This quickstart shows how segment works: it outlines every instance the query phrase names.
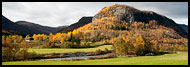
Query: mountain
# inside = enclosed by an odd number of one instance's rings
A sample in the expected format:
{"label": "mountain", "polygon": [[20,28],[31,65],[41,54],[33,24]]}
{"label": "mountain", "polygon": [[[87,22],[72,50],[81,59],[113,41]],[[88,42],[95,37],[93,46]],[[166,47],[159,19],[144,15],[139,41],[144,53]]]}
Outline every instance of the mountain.
{"label": "mountain", "polygon": [[26,28],[17,24],[16,24],[2,15],[2,34],[21,34],[25,35],[28,34],[33,34],[27,29],[29,28]]}
{"label": "mountain", "polygon": [[162,25],[166,27],[171,28],[174,30],[180,35],[187,38],[188,37],[188,33],[182,28],[171,19],[167,18],[167,17],[156,13],[152,11],[145,11],[139,10],[135,8],[125,5],[121,5],[115,4],[117,5],[109,6],[104,8],[93,17],[93,21],[97,19],[99,19],[105,17],[114,17],[118,19],[129,23],[136,22],[143,22],[147,23],[152,20],[153,20],[157,21],[159,25]]}
{"label": "mountain", "polygon": [[24,35],[31,34],[29,35],[38,34],[45,34],[54,33],[54,32],[59,30],[65,27],[68,27],[66,26],[52,27],[44,26],[30,22],[25,21],[21,21],[13,22],[2,15],[2,34],[20,34]]}
{"label": "mountain", "polygon": [[92,22],[80,27],[76,29],[71,33],[75,34],[79,32],[83,32],[79,34],[81,35],[79,36],[83,35],[84,39],[87,41],[97,42],[101,41],[105,41],[114,42],[115,39],[120,38],[128,38],[125,40],[130,40],[131,43],[134,43],[137,37],[138,36],[142,36],[142,38],[149,42],[161,45],[165,45],[166,46],[176,44],[181,45],[185,44],[186,45],[188,41],[188,35],[186,31],[177,24],[171,19],[170,19],[165,16],[158,14],[152,11],[145,11],[139,10],[129,6],[125,5],[120,5],[116,4],[116,5],[109,6],[104,8],[100,11],[93,17]]}
{"label": "mountain", "polygon": [[181,28],[182,27],[188,34],[188,26],[184,24],[179,24]]}
{"label": "mountain", "polygon": [[60,26],[56,27],[58,29],[54,32],[56,32],[64,28],[69,27],[67,26]]}
{"label": "mountain", "polygon": [[92,22],[92,17],[82,17],[79,21],[69,26],[62,29],[56,32],[58,33],[59,32],[66,33],[74,30],[75,29],[76,29],[85,25],[91,22]]}
{"label": "mountain", "polygon": [[24,21],[19,21],[15,22],[15,23],[24,27],[26,27],[32,32],[36,34],[47,34],[55,32],[59,30],[61,29],[59,28],[63,28],[66,26],[58,27],[52,27],[44,26],[30,22]]}

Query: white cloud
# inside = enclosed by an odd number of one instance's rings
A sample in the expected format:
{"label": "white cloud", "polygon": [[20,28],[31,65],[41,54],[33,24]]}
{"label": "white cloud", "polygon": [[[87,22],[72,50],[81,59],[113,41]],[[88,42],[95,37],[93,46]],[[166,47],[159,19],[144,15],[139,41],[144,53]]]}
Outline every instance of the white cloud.
{"label": "white cloud", "polygon": [[156,12],[160,14],[165,15],[170,18],[177,22],[177,23],[184,24],[188,25],[188,3],[181,2],[179,3],[173,2],[169,3],[165,3],[161,2],[162,3],[142,2],[60,2],[62,3],[58,2],[3,2],[2,5],[2,14],[11,20],[15,22],[18,21],[23,20],[39,24],[47,26],[55,27],[65,25],[69,25],[74,23],[78,21],[81,17],[86,16],[93,16],[97,13],[103,8],[107,6],[110,6],[114,4],[124,4],[135,7],[136,8],[142,10],[150,10]]}
{"label": "white cloud", "polygon": [[176,19],[172,19],[176,22],[178,22],[178,24],[184,24],[188,25],[188,18],[178,18]]}

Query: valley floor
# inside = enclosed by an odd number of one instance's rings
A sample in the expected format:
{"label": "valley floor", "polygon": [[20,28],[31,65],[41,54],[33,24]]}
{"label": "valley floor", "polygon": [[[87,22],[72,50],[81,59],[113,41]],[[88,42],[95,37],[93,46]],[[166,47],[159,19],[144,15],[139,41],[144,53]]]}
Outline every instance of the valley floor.
{"label": "valley floor", "polygon": [[72,61],[25,61],[9,62],[2,62],[2,65],[188,65],[188,52],[177,52],[177,54],[168,54],[156,56],[143,56],[137,57],[123,58],[125,57],[116,58],[102,59],[88,60]]}
{"label": "valley floor", "polygon": [[39,54],[50,53],[63,53],[76,52],[86,52],[95,51],[99,49],[101,50],[105,50],[106,47],[109,51],[110,49],[111,51],[112,45],[100,45],[102,46],[98,46],[93,48],[47,48],[39,49],[29,48],[30,53],[31,52],[35,52]]}

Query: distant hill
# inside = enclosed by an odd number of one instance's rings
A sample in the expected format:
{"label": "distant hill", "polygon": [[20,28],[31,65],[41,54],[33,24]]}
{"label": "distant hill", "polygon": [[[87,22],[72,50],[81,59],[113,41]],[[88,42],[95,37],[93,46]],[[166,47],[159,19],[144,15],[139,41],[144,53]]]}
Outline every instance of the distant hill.
{"label": "distant hill", "polygon": [[16,24],[2,15],[2,34],[24,34],[22,35],[29,34],[33,34],[27,29],[29,28],[26,28],[20,25]]}
{"label": "distant hill", "polygon": [[13,22],[7,18],[2,15],[2,34],[20,34],[24,35],[31,34],[29,35],[38,34],[45,34],[54,33],[54,32],[59,30],[65,27],[68,27],[66,26],[52,27],[44,26],[30,22],[25,21],[21,21]]}
{"label": "distant hill", "polygon": [[47,34],[55,32],[61,29],[62,28],[66,27],[65,26],[59,27],[52,27],[44,26],[37,24],[25,21],[19,21],[15,22],[15,23],[24,27],[26,27],[32,32],[36,34]]}
{"label": "distant hill", "polygon": [[58,28],[54,31],[56,32],[64,28],[69,27],[67,26],[59,26],[55,28]]}
{"label": "distant hill", "polygon": [[182,27],[188,34],[188,26],[184,24],[179,24],[181,28]]}
{"label": "distant hill", "polygon": [[73,30],[83,26],[91,22],[92,22],[92,17],[82,17],[79,21],[71,25],[60,30],[56,32],[56,33],[60,32],[65,33],[73,31]]}

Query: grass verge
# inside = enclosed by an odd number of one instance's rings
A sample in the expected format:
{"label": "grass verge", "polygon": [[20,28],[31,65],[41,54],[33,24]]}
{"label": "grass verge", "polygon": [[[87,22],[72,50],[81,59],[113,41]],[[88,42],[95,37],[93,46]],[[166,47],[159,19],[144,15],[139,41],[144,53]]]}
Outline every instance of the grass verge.
{"label": "grass verge", "polygon": [[25,61],[9,62],[2,62],[2,65],[188,65],[188,52],[177,52],[177,54],[168,54],[156,56],[146,56],[134,57],[126,58],[122,57],[118,58],[100,59],[90,60],[72,61]]}

